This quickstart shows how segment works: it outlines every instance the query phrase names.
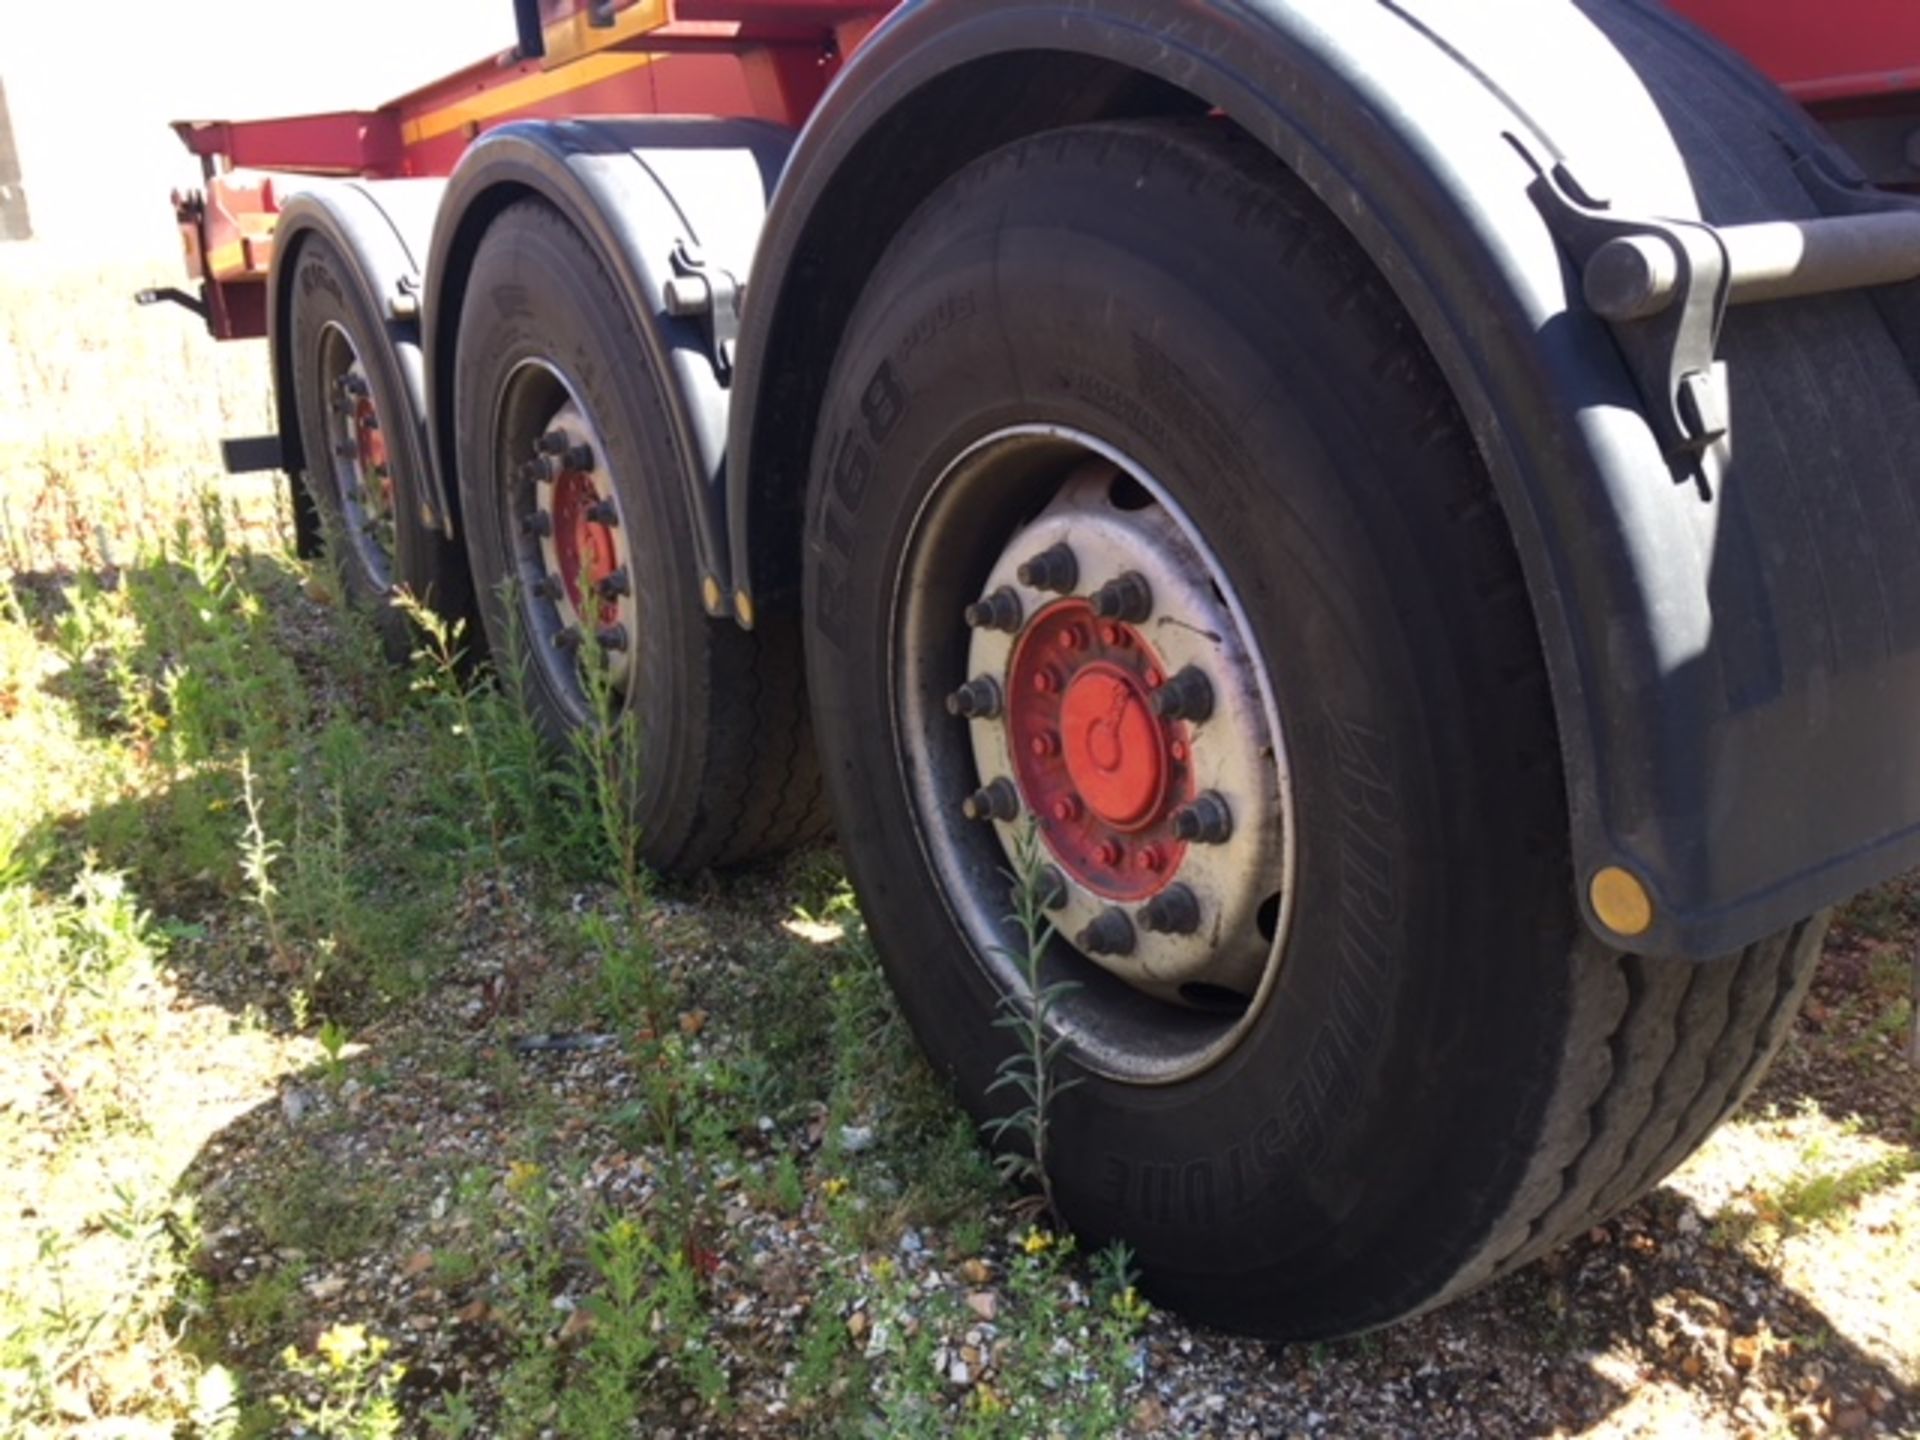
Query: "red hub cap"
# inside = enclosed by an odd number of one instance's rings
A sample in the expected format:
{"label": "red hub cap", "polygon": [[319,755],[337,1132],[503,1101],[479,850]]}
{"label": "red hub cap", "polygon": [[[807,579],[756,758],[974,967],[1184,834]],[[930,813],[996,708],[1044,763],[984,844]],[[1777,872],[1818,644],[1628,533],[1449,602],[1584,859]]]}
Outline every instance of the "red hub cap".
{"label": "red hub cap", "polygon": [[1006,713],[1018,783],[1051,851],[1078,881],[1102,896],[1122,900],[1148,899],[1172,882],[1187,847],[1172,834],[1172,814],[1195,793],[1184,725],[1160,720],[1150,700],[1166,669],[1143,636],[1131,626],[1099,622],[1085,601],[1067,599],[1036,615],[1013,653]]}
{"label": "red hub cap", "polygon": [[611,625],[619,618],[616,600],[583,594],[582,579],[594,590],[619,567],[618,549],[611,528],[591,518],[592,510],[601,500],[591,477],[581,471],[566,471],[554,481],[552,505],[554,541],[561,579],[576,615],[590,618],[587,623]]}

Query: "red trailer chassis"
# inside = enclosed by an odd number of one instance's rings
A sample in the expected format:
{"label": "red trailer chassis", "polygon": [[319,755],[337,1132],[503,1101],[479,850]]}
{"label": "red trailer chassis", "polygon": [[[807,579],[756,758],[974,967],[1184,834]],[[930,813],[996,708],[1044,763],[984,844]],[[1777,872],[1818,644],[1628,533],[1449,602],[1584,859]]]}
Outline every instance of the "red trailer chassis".
{"label": "red trailer chassis", "polygon": [[[506,50],[371,110],[249,121],[181,121],[174,129],[207,169],[207,191],[175,199],[190,276],[206,283],[205,304],[216,339],[264,336],[265,314],[257,290],[270,268],[277,191],[253,172],[380,179],[449,176],[470,143],[488,129],[516,120],[640,114],[750,116],[800,128],[848,57],[893,6],[866,0],[594,0],[564,0],[544,7],[544,55],[534,60]],[[1815,114],[1869,138],[1886,179],[1920,182],[1920,168],[1904,149],[1911,125],[1920,124],[1920,12],[1899,0],[1839,0],[1819,8],[1738,0],[1675,0],[1672,7],[1716,33]]]}

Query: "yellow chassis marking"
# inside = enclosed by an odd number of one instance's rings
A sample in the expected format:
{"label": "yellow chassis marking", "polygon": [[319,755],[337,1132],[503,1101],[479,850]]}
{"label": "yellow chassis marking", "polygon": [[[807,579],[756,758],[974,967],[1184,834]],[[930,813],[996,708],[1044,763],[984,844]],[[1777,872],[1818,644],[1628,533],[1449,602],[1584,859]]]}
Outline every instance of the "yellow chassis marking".
{"label": "yellow chassis marking", "polygon": [[403,126],[403,137],[406,144],[415,144],[551,99],[649,65],[657,58],[654,54],[612,54],[590,56],[567,65],[564,69],[533,75],[492,88],[409,121]]}
{"label": "yellow chassis marking", "polygon": [[594,27],[588,23],[588,8],[584,3],[566,19],[546,27],[543,33],[546,53],[542,68],[551,70],[661,27],[668,19],[666,0],[635,0],[634,4],[618,12],[610,26]]}
{"label": "yellow chassis marking", "polygon": [[651,54],[611,52],[610,47],[660,27],[667,20],[667,0],[641,0],[618,14],[612,26],[590,27],[584,8],[544,31],[547,53],[540,73],[494,87],[404,122],[403,142],[413,145],[548,100],[651,64],[657,57]]}
{"label": "yellow chassis marking", "polygon": [[207,270],[217,278],[244,271],[246,267],[245,249],[242,242],[237,241],[212,249],[207,256]]}

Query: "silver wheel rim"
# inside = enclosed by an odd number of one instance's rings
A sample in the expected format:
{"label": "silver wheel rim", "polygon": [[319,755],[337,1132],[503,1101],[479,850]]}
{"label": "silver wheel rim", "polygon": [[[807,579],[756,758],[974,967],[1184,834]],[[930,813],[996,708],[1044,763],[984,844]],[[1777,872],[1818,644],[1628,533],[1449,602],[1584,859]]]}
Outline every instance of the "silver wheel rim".
{"label": "silver wheel rim", "polygon": [[397,541],[394,487],[385,418],[379,411],[370,377],[354,342],[343,327],[330,321],[322,328],[320,373],[328,424],[329,472],[344,534],[359,567],[378,591],[388,591],[393,585]]}
{"label": "silver wheel rim", "polygon": [[586,719],[590,708],[582,671],[592,645],[612,689],[622,696],[628,690],[640,634],[639,581],[634,571],[629,522],[613,479],[602,431],[571,380],[546,360],[528,360],[515,367],[505,382],[497,414],[496,449],[506,486],[503,516],[511,559],[510,582],[531,661],[577,721]]}
{"label": "silver wheel rim", "polygon": [[[1049,915],[1057,927],[1042,978],[1076,982],[1054,1013],[1082,1065],[1117,1080],[1155,1085],[1188,1078],[1224,1059],[1266,1007],[1281,967],[1293,908],[1295,849],[1292,791],[1274,687],[1224,569],[1166,486],[1115,448],[1081,431],[1023,425],[981,439],[945,468],[916,514],[892,595],[890,672],[896,757],[920,844],[951,916],[997,989],[1018,994],[1026,984],[1011,953],[1009,864],[1015,837],[1031,818],[1061,890]],[[1153,735],[1179,758],[1155,815],[1176,815],[1202,797],[1223,802],[1226,828],[1164,850],[1146,897],[1114,898],[1103,859],[1088,861],[1079,839],[1111,837],[1106,814],[1069,822],[1051,809],[1043,781],[1052,760],[1026,764],[1015,751],[1032,740],[1019,697],[1005,694],[1049,624],[1120,575],[1142,577],[1153,598],[1147,616],[1131,629],[1142,645],[1130,680],[1138,700],[1172,711]],[[1193,669],[1209,681],[1207,718],[1193,724],[1149,685]],[[1022,578],[1020,565],[1064,543],[1080,562],[1074,586],[1050,589]],[[1076,690],[1121,657],[1109,650],[1064,657],[1057,667],[1061,689]],[[1142,911],[1177,886],[1194,902],[1180,926],[1152,925]],[[1131,952],[1114,954],[1089,927],[1116,909],[1133,927]],[[991,680],[1002,689],[983,714],[950,714],[962,688]],[[996,813],[987,801],[995,780],[1011,781],[1021,814]],[[995,623],[978,614],[969,630],[961,610],[991,601],[1006,608]],[[1150,849],[1167,833],[1131,822],[1131,842]]]}

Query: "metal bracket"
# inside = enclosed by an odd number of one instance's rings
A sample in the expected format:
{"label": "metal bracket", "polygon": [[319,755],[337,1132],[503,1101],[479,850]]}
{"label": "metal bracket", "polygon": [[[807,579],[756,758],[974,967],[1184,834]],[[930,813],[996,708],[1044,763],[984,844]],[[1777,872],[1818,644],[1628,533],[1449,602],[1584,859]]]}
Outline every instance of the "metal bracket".
{"label": "metal bracket", "polygon": [[163,303],[175,304],[191,312],[204,322],[208,317],[208,310],[204,300],[190,295],[176,286],[144,288],[134,294],[135,303],[143,307]]}
{"label": "metal bracket", "polygon": [[[1726,246],[1714,228],[1702,222],[1622,215],[1587,194],[1561,162],[1541,168],[1528,193],[1583,277],[1586,302],[1606,318],[1646,403],[1649,422],[1679,481],[1695,480],[1704,457],[1728,435],[1726,366],[1714,357],[1730,295],[1730,268]],[[1677,299],[1655,310],[1638,309],[1625,298],[1645,292],[1651,275],[1663,280]]]}
{"label": "metal bracket", "polygon": [[663,297],[668,314],[681,318],[704,320],[708,335],[710,356],[722,383],[731,381],[745,285],[729,272],[710,264],[700,248],[682,239],[676,242],[671,259],[676,274],[665,282]]}

